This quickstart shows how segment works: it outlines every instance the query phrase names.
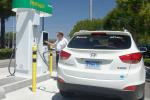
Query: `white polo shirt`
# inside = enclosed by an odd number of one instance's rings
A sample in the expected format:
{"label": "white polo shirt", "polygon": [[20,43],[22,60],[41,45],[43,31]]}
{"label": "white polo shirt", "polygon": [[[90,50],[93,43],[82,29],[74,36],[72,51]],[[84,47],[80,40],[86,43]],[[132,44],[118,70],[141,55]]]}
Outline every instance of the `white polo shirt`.
{"label": "white polo shirt", "polygon": [[63,40],[57,40],[55,43],[56,47],[56,51],[60,51],[66,47],[68,43],[68,40],[65,38],[61,39]]}

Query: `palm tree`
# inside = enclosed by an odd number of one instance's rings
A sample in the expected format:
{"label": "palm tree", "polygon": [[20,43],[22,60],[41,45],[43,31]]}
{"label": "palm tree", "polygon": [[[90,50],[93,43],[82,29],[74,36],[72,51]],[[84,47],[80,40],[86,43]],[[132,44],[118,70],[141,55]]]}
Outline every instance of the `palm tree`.
{"label": "palm tree", "polygon": [[0,43],[0,47],[3,48],[5,47],[5,20],[9,17],[13,15],[14,15],[14,14],[11,9],[12,9],[12,0],[0,0],[0,14],[1,28],[1,34]]}

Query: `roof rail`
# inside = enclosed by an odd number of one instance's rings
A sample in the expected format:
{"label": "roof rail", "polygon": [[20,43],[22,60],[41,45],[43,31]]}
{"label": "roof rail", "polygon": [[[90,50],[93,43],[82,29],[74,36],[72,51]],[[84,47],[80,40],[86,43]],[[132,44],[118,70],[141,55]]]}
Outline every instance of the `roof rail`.
{"label": "roof rail", "polygon": [[78,32],[85,32],[89,30],[87,30],[81,30]]}
{"label": "roof rail", "polygon": [[127,29],[123,28],[124,32],[129,32]]}

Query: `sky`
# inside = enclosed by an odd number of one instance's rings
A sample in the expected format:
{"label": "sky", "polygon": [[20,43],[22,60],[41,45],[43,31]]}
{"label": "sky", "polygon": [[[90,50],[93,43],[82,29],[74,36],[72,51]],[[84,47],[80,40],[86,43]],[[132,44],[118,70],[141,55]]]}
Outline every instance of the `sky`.
{"label": "sky", "polygon": [[[53,7],[53,13],[51,17],[49,17],[45,18],[45,31],[48,31],[50,34],[50,38],[55,38],[56,33],[59,31],[60,31],[64,32],[65,36],[68,36],[69,32],[71,31],[73,27],[76,23],[76,22],[81,20],[88,19],[89,17],[89,0],[50,0],[50,2]],[[106,16],[108,12],[112,10],[116,5],[115,0],[93,0],[93,18],[102,18]],[[7,20],[6,25],[6,31],[13,31],[13,27],[15,27],[15,19],[14,17],[11,17]],[[15,29],[14,30],[15,32]]]}

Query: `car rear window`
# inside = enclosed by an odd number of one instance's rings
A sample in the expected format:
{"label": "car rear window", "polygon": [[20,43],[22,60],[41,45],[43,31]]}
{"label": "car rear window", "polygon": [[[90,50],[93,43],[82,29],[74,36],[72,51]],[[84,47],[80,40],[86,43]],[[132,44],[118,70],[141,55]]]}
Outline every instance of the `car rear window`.
{"label": "car rear window", "polygon": [[130,48],[131,44],[131,40],[130,36],[126,35],[115,35],[105,34],[101,35],[103,34],[100,34],[96,35],[78,35],[74,37],[73,38],[69,43],[68,46],[70,48],[85,49],[126,49]]}

